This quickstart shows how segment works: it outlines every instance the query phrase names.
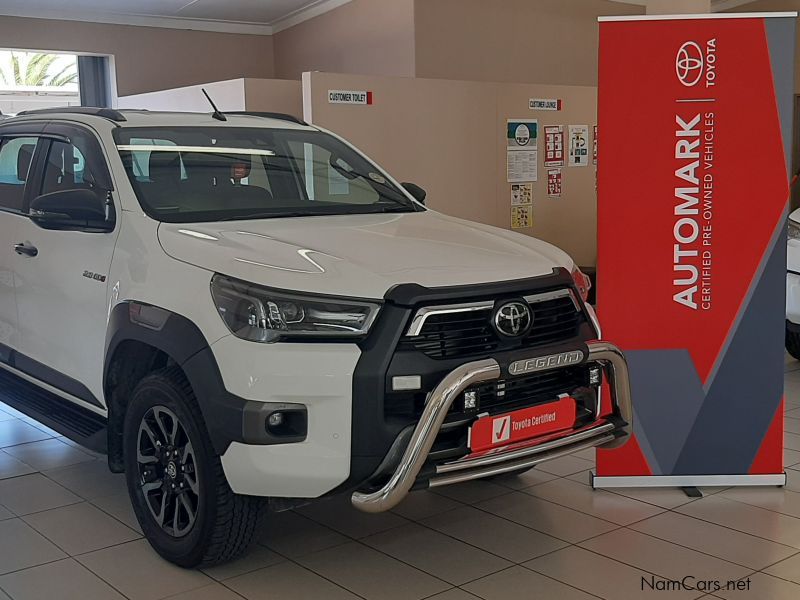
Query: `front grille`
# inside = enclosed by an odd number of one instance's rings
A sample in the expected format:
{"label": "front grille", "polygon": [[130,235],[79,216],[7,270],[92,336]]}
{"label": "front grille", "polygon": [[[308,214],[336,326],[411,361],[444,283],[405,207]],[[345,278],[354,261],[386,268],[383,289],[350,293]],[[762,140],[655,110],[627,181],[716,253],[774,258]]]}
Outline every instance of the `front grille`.
{"label": "front grille", "polygon": [[[493,414],[510,411],[519,408],[533,406],[540,403],[552,402],[561,394],[570,394],[579,388],[587,386],[588,382],[587,370],[585,366],[574,368],[564,368],[527,375],[519,378],[493,381],[473,388],[478,394],[478,412],[489,412]],[[462,408],[454,406],[456,410]]]}
{"label": "front grille", "polygon": [[464,411],[464,394],[454,403],[443,425],[429,456],[429,460],[434,463],[440,461],[463,457],[468,451],[468,432],[477,417],[485,414],[496,415],[534,406],[555,402],[561,394],[569,394],[575,399],[577,412],[574,427],[584,426],[593,420],[597,407],[599,386],[589,386],[589,369],[597,364],[590,364],[527,375],[514,379],[492,381],[469,389],[478,393],[478,406],[474,409]]}
{"label": "front grille", "polygon": [[471,312],[458,312],[431,314],[427,319],[418,335],[404,337],[399,349],[415,349],[434,359],[448,359],[472,356],[503,349],[532,347],[566,341],[577,336],[579,327],[583,320],[583,314],[578,310],[570,294],[531,303],[530,307],[533,315],[533,325],[528,334],[522,338],[509,340],[501,339],[494,330],[491,324],[493,309],[489,307]]}

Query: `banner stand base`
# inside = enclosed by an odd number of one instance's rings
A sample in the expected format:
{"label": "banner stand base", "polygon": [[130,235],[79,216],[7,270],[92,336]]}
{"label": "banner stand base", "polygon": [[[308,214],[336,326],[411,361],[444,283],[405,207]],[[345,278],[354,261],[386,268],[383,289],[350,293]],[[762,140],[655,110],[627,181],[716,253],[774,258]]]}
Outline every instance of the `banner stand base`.
{"label": "banner stand base", "polygon": [[593,489],[626,488],[646,487],[650,488],[667,487],[677,488],[694,487],[721,487],[744,486],[774,486],[781,487],[786,485],[786,474],[726,475],[667,475],[645,476],[597,476],[593,469],[590,473],[590,484]]}

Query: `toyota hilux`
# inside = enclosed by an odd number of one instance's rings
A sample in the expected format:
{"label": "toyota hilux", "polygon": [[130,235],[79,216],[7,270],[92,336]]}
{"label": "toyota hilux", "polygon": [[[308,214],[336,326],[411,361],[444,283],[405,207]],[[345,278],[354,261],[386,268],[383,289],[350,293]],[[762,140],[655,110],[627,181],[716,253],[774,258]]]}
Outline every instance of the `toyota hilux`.
{"label": "toyota hilux", "polygon": [[288,116],[268,113],[203,114],[72,108],[29,111],[1,122],[0,139],[0,399],[87,446],[107,452],[110,470],[124,474],[135,514],[150,545],[166,559],[186,567],[218,563],[242,553],[259,533],[265,514],[336,494],[349,494],[354,508],[368,512],[390,511],[412,491],[525,471],[538,463],[586,448],[623,445],[633,420],[627,366],[622,353],[602,336],[595,312],[586,300],[590,282],[565,252],[532,237],[438,213],[425,207],[424,189],[400,183],[337,135]]}

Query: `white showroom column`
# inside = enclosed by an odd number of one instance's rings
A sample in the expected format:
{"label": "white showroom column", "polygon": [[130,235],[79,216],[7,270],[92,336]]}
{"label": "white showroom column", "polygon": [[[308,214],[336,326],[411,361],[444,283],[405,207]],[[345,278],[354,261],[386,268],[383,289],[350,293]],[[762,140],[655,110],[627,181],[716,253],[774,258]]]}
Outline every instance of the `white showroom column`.
{"label": "white showroom column", "polygon": [[647,14],[684,14],[707,13],[711,13],[711,0],[645,0]]}

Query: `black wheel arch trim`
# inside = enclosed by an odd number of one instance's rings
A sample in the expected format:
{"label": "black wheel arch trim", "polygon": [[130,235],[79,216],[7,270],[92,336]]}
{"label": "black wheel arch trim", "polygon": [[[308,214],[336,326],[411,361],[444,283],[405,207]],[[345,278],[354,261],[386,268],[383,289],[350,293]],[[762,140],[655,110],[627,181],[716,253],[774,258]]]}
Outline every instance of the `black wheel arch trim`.
{"label": "black wheel arch trim", "polygon": [[[109,394],[110,367],[117,350],[126,342],[139,342],[164,353],[182,369],[195,395],[215,451],[219,455],[224,454],[233,441],[253,445],[268,445],[294,443],[305,440],[305,433],[297,436],[274,436],[266,426],[266,420],[272,412],[282,411],[305,412],[305,406],[247,400],[227,391],[217,362],[210,345],[197,325],[186,317],[168,310],[145,303],[126,301],[117,304],[111,312],[107,333],[104,372],[107,398]],[[116,405],[109,400],[109,412],[113,411]],[[109,427],[109,436],[115,435],[113,427]]]}

